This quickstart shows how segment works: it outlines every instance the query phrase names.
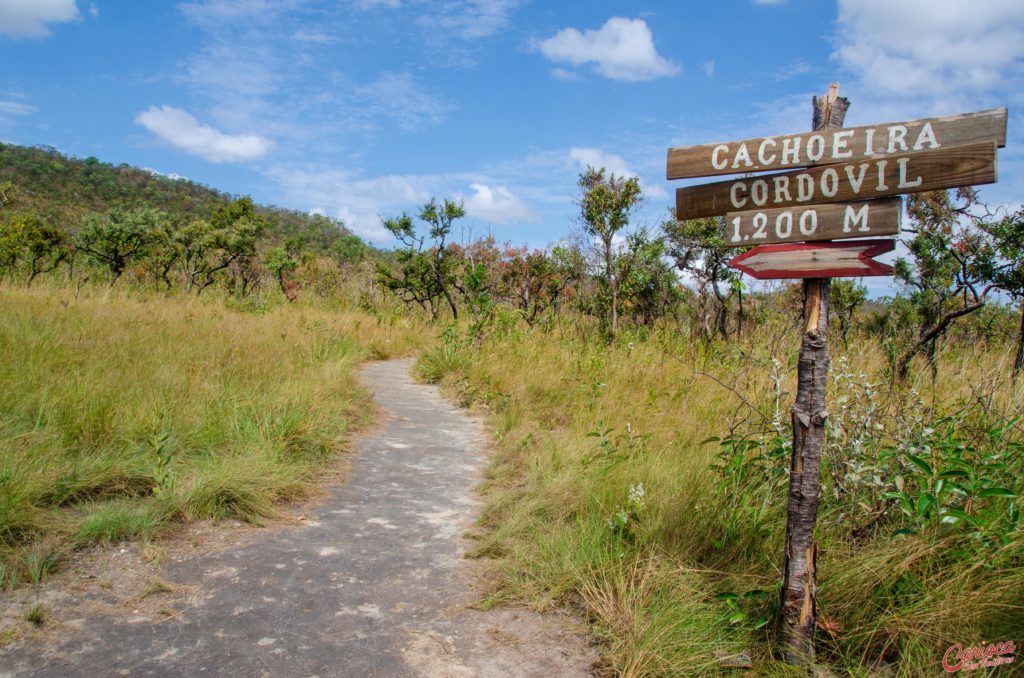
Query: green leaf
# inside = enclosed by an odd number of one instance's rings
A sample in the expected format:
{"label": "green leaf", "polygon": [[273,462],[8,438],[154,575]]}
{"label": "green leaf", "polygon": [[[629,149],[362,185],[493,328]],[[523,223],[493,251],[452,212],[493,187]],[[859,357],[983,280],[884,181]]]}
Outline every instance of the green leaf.
{"label": "green leaf", "polygon": [[742,612],[737,612],[729,617],[729,624],[734,625],[739,623],[746,619],[746,614]]}
{"label": "green leaf", "polygon": [[939,478],[947,478],[945,479],[956,477],[969,477],[969,473],[961,469],[945,469],[939,472]]}
{"label": "green leaf", "polygon": [[996,497],[1011,498],[1016,497],[1016,494],[1005,488],[988,488],[977,493],[975,496],[980,498],[985,497]]}
{"label": "green leaf", "polygon": [[954,524],[961,520],[970,524],[975,527],[979,527],[979,524],[974,517],[959,509],[947,509],[943,517],[941,522],[949,524]]}
{"label": "green leaf", "polygon": [[716,599],[721,600],[737,600],[738,596],[734,593],[730,592],[723,592],[716,595]]}
{"label": "green leaf", "polygon": [[935,475],[932,468],[925,460],[918,456],[908,453],[907,456],[910,461],[925,472],[929,476]]}
{"label": "green leaf", "polygon": [[764,627],[770,622],[770,618],[763,618],[757,622],[754,626],[754,630],[758,630]]}
{"label": "green leaf", "polygon": [[892,492],[883,494],[883,498],[892,499],[896,500],[904,511],[912,516],[914,514],[913,507],[908,497],[903,493],[890,493]]}
{"label": "green leaf", "polygon": [[920,517],[924,517],[936,501],[935,497],[929,493],[923,493],[919,498],[917,504],[917,515]]}
{"label": "green leaf", "polygon": [[912,535],[916,534],[916,530],[910,527],[906,527],[898,530],[894,532],[891,536],[893,538],[903,535]]}

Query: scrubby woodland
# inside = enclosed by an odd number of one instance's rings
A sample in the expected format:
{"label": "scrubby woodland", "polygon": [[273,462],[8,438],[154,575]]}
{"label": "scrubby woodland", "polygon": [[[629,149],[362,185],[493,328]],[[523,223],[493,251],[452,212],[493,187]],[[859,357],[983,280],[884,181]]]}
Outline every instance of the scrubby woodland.
{"label": "scrubby woodland", "polygon": [[[388,253],[369,247],[332,220],[254,205],[186,182],[38,149],[0,146],[0,375],[0,547],[4,587],[38,581],[72,549],[95,541],[153,537],[183,520],[228,515],[253,520],[272,513],[275,502],[306,492],[368,407],[350,372],[361,359],[416,352],[419,377],[442,384],[458,402],[488,412],[497,443],[484,490],[487,501],[473,551],[494,573],[486,604],[575,605],[592,622],[609,674],[698,676],[749,663],[761,674],[786,676],[789,669],[774,659],[781,561],[801,302],[798,285],[752,286],[730,267],[717,220],[637,224],[633,215],[643,197],[638,181],[591,168],[578,178],[578,219],[545,251],[482,239],[459,242],[463,205],[442,199],[383,221],[399,245]],[[1024,485],[1022,350],[1024,212],[990,212],[973,189],[910,197],[903,252],[888,296],[870,299],[858,281],[833,280],[829,411],[819,526],[819,661],[851,675],[935,675],[946,647],[1016,639],[1024,625],[1024,541],[1019,504]]]}

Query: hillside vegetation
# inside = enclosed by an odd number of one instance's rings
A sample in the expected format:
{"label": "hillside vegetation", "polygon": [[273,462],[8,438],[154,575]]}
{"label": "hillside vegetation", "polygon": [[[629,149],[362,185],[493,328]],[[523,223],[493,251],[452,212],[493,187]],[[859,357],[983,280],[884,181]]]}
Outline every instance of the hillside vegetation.
{"label": "hillside vegetation", "polygon": [[[183,178],[175,178],[123,164],[115,165],[90,157],[83,159],[66,155],[53,148],[20,146],[0,143],[0,186],[7,182],[13,189],[8,197],[11,201],[10,209],[21,213],[39,215],[53,225],[71,229],[88,213],[105,213],[114,208],[128,209],[145,208],[155,209],[182,220],[205,219],[236,197]],[[348,233],[343,224],[327,217],[271,206],[256,206],[256,213],[265,220],[275,241],[299,238],[325,252],[339,239]]]}

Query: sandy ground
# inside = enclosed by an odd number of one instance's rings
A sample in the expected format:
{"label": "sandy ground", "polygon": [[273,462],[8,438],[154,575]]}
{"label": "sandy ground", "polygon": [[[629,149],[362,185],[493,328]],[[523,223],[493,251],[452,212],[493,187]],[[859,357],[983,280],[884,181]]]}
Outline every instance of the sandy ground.
{"label": "sandy ground", "polygon": [[[587,676],[597,658],[578,623],[562,615],[542,615],[522,609],[474,610],[475,565],[462,557],[467,545],[463,536],[480,508],[472,489],[481,478],[486,440],[482,424],[446,402],[433,387],[412,383],[407,360],[367,365],[362,374],[384,413],[384,423],[359,441],[346,482],[334,485],[318,503],[296,508],[290,520],[264,529],[235,523],[192,526],[156,546],[116,545],[79,554],[63,574],[39,589],[19,591],[0,600],[0,631],[8,642],[0,654],[0,675],[77,676],[135,675],[496,677],[501,676]],[[46,611],[46,624],[36,629],[24,620],[25,610],[38,604]]]}

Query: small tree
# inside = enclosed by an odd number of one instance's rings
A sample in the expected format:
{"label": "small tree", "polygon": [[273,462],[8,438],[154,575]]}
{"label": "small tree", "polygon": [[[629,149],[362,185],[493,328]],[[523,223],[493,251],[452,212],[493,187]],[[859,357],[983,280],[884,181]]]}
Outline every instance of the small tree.
{"label": "small tree", "polygon": [[617,332],[621,281],[617,266],[617,256],[615,246],[615,236],[628,225],[630,214],[643,201],[638,178],[617,177],[612,173],[607,173],[605,168],[596,169],[589,166],[580,176],[578,185],[582,193],[578,201],[582,226],[587,235],[598,239],[601,252],[602,266],[600,281],[609,294],[608,338],[610,343],[614,343]]}
{"label": "small tree", "polygon": [[735,248],[726,248],[721,219],[710,218],[682,221],[676,219],[674,210],[670,210],[669,218],[661,225],[666,235],[667,252],[674,260],[677,269],[695,283],[699,297],[698,321],[706,341],[714,332],[725,340],[731,333],[729,319],[732,298],[737,300],[737,331],[742,328],[743,318],[742,274],[728,265],[729,260],[739,252]]}
{"label": "small tree", "polygon": [[348,233],[339,238],[334,244],[332,248],[332,253],[339,266],[346,267],[354,267],[359,265],[365,260],[369,253],[369,248],[358,236]]}
{"label": "small tree", "polygon": [[532,327],[551,308],[557,304],[565,288],[565,282],[553,259],[548,257],[544,252],[537,250],[531,252],[525,248],[507,248],[500,264],[500,279],[499,286],[502,295],[511,305],[517,309],[527,324]]}
{"label": "small tree", "polygon": [[451,311],[453,318],[458,319],[458,310],[453,294],[458,257],[447,241],[455,221],[465,216],[464,204],[446,200],[440,204],[433,197],[418,213],[418,218],[429,226],[426,234],[418,234],[410,216],[403,213],[400,217],[382,220],[383,226],[405,247],[396,253],[399,270],[397,274],[384,264],[378,265],[378,279],[381,284],[392,291],[407,303],[416,303],[430,312],[433,319],[438,316],[437,300],[443,298]]}
{"label": "small tree", "polygon": [[297,297],[294,284],[287,278],[286,274],[295,271],[298,267],[298,263],[291,255],[286,247],[278,247],[271,250],[267,255],[265,262],[266,266],[274,276],[277,281],[281,291],[289,301],[294,301]]}
{"label": "small tree", "polygon": [[978,226],[992,238],[997,257],[993,264],[990,276],[993,282],[1021,307],[1021,322],[1017,340],[1017,349],[1013,368],[1015,377],[1024,367],[1024,208],[998,219],[982,221]]}
{"label": "small tree", "polygon": [[938,341],[956,319],[980,310],[998,285],[992,282],[996,253],[991,240],[977,224],[984,219],[971,210],[978,205],[975,191],[970,188],[961,188],[954,192],[940,191],[910,195],[906,207],[917,236],[905,242],[913,261],[901,258],[896,261],[895,275],[908,291],[919,316],[917,335],[897,363],[897,378],[906,379],[912,359],[922,351],[926,352],[934,379],[937,372],[936,352]]}
{"label": "small tree", "polygon": [[848,347],[847,337],[851,326],[853,317],[866,300],[867,288],[854,279],[832,279],[830,290],[830,316],[838,321],[838,327],[839,335],[844,347]]}
{"label": "small tree", "polygon": [[95,263],[107,269],[111,277],[110,283],[112,287],[128,267],[147,253],[164,215],[153,209],[137,209],[129,210],[117,208],[112,210],[104,217],[92,215],[86,217],[85,223],[75,240],[76,247],[83,252]]}
{"label": "small tree", "polygon": [[627,237],[625,249],[621,256],[620,273],[623,310],[644,325],[651,326],[656,320],[669,314],[680,299],[677,280],[669,264],[665,262],[665,241],[661,238],[653,237],[643,228]]}

